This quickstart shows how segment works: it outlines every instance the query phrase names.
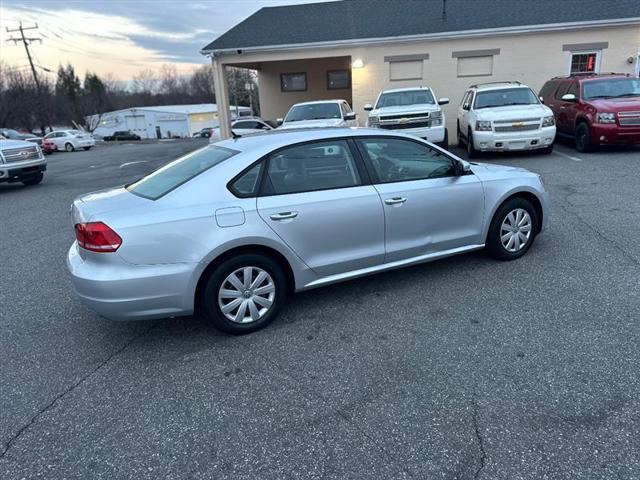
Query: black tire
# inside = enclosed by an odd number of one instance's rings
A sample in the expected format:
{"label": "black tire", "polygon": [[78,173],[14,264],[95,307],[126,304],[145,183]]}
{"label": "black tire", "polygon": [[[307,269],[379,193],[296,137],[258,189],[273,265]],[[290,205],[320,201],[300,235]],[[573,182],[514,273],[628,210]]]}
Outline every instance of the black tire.
{"label": "black tire", "polygon": [[445,128],[444,137],[443,141],[439,144],[440,147],[446,150],[448,150],[449,143],[448,134],[448,129]]}
{"label": "black tire", "polygon": [[472,132],[470,128],[468,129],[467,138],[467,155],[469,159],[477,158],[479,154],[478,150],[475,149],[473,139]]}
{"label": "black tire", "polygon": [[461,148],[465,147],[465,144],[462,138],[462,136],[460,128],[459,123],[457,123],[457,129],[456,127],[457,133],[457,145],[460,149]]}
{"label": "black tire", "polygon": [[76,151],[75,150],[74,146],[70,143],[66,143],[65,146],[65,151],[70,152]]}
{"label": "black tire", "polygon": [[[200,302],[202,315],[218,329],[231,334],[246,334],[256,331],[265,327],[275,319],[287,296],[287,283],[283,269],[278,263],[268,256],[257,254],[242,254],[223,261],[212,273],[206,282]],[[225,316],[219,305],[218,295],[228,276],[237,270],[250,266],[264,270],[271,278],[275,287],[272,304],[263,316],[257,320],[244,323],[235,322]]]}
{"label": "black tire", "polygon": [[84,150],[87,151],[91,149],[93,147],[83,147]]}
{"label": "black tire", "polygon": [[582,122],[577,125],[576,129],[575,140],[575,146],[577,151],[582,152],[589,152],[595,150],[591,142],[591,138],[588,124],[583,122]]}
{"label": "black tire", "polygon": [[[521,197],[516,197],[508,200],[500,206],[494,215],[487,235],[486,244],[486,249],[490,256],[502,261],[514,260],[523,256],[529,249],[533,243],[536,235],[539,230],[539,220],[535,209],[529,201]],[[502,234],[501,229],[503,223],[508,215],[520,208],[529,214],[531,221],[530,234],[527,240],[519,250],[513,251],[508,250],[503,244],[501,238]],[[526,235],[526,231],[522,234]]]}
{"label": "black tire", "polygon": [[547,155],[552,153],[553,151],[554,145],[552,142],[552,144],[539,150],[542,155]]}
{"label": "black tire", "polygon": [[28,178],[21,181],[22,184],[28,186],[36,185],[42,182],[44,175],[43,173],[39,173],[36,175]]}

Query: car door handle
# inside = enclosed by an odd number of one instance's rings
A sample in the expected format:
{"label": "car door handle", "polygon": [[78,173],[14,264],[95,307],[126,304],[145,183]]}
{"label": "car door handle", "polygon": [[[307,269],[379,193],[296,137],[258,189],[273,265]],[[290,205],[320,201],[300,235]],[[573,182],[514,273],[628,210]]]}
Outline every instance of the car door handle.
{"label": "car door handle", "polygon": [[407,199],[403,197],[392,197],[394,198],[389,198],[384,200],[385,204],[390,205],[394,205],[406,203]]}
{"label": "car door handle", "polygon": [[292,219],[298,216],[298,212],[295,212],[291,211],[289,212],[283,212],[276,214],[271,215],[270,218],[275,221],[279,221],[288,219]]}
{"label": "car door handle", "polygon": [[564,110],[567,108],[564,106],[560,106],[559,108],[560,110]]}

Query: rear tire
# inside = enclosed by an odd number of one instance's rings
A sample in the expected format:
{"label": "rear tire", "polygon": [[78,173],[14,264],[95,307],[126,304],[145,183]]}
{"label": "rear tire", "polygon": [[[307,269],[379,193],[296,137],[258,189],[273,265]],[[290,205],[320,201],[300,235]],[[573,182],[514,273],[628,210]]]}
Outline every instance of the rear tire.
{"label": "rear tire", "polygon": [[286,298],[287,283],[284,272],[280,265],[270,257],[258,254],[242,254],[223,261],[212,273],[206,282],[200,302],[203,316],[221,331],[233,334],[244,334],[253,332],[265,327],[275,319]]}
{"label": "rear tire", "polygon": [[486,249],[490,256],[503,261],[514,260],[523,256],[531,246],[539,229],[538,217],[535,209],[529,201],[521,197],[515,197],[502,204],[495,213],[488,232],[486,243]]}
{"label": "rear tire", "polygon": [[471,129],[468,130],[467,139],[467,155],[469,159],[477,158],[479,154],[478,150],[475,148]]}
{"label": "rear tire", "polygon": [[38,173],[38,174],[34,176],[21,181],[22,184],[23,182],[23,185],[28,186],[36,185],[42,182],[44,175],[43,173]]}
{"label": "rear tire", "polygon": [[70,143],[66,143],[65,146],[65,151],[69,152],[73,152],[75,150],[74,146]]}
{"label": "rear tire", "polygon": [[595,150],[591,142],[591,138],[588,124],[581,121],[576,128],[575,141],[576,150],[583,153],[589,152]]}

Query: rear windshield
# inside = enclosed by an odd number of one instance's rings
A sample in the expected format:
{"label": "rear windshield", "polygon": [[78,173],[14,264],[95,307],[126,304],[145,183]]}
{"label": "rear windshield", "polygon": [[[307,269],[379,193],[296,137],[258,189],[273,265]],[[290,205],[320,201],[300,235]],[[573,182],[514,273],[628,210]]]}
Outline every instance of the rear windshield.
{"label": "rear windshield", "polygon": [[376,106],[376,109],[387,107],[400,106],[405,106],[421,104],[434,104],[435,100],[430,90],[424,89],[419,90],[392,92],[381,94]]}
{"label": "rear windshield", "polygon": [[305,104],[292,107],[285,118],[285,122],[292,122],[309,120],[328,119],[337,119],[341,118],[341,111],[339,105],[336,103],[318,103],[316,104]]}
{"label": "rear windshield", "polygon": [[149,174],[126,187],[128,191],[137,195],[154,200],[159,198],[216,165],[238,153],[237,151],[232,150],[217,146],[209,146],[195,151],[172,162]]}
{"label": "rear windshield", "polygon": [[520,105],[539,104],[539,98],[528,88],[521,88],[502,89],[477,92],[475,103],[475,109],[516,105]]}

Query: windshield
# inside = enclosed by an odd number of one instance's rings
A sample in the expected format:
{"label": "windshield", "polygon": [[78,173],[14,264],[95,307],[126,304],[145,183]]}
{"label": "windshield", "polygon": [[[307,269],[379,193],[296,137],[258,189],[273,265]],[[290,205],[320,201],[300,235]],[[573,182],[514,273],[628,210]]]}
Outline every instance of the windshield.
{"label": "windshield", "polygon": [[528,88],[509,88],[505,89],[501,89],[477,92],[474,109],[476,109],[517,105],[522,105],[539,104],[539,98]]}
{"label": "windshield", "polygon": [[305,104],[292,107],[285,118],[284,122],[292,122],[308,120],[333,119],[341,119],[341,111],[339,105],[336,103],[318,103],[316,104]]}
{"label": "windshield", "polygon": [[434,98],[430,90],[426,89],[418,90],[382,93],[376,105],[376,109],[387,107],[416,105],[423,104],[434,104],[435,102]]}
{"label": "windshield", "polygon": [[197,150],[172,162],[149,174],[126,187],[130,192],[149,199],[155,200],[166,194],[212,167],[233,156],[238,152],[218,146],[209,146],[202,149]]}
{"label": "windshield", "polygon": [[585,100],[601,98],[613,98],[636,97],[640,97],[640,79],[628,78],[621,78],[617,79],[611,79],[583,82],[583,97]]}

